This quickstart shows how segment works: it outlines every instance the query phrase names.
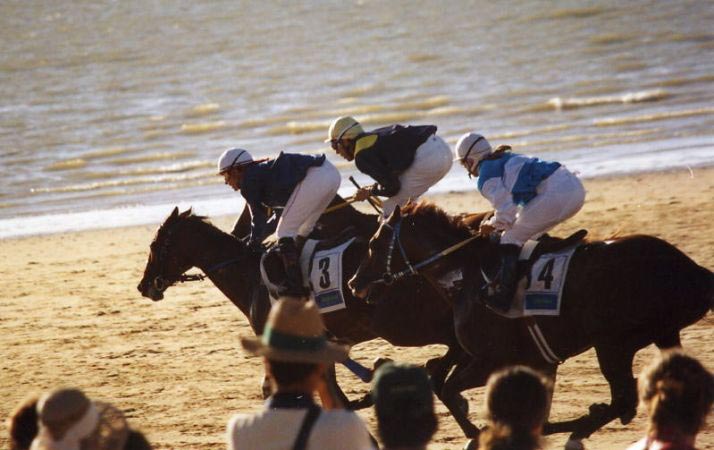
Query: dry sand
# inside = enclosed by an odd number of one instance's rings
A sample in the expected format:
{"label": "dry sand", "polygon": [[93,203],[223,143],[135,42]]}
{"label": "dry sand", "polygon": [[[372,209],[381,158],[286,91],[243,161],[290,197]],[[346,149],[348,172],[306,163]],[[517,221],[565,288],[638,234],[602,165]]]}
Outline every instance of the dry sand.
{"label": "dry sand", "polygon": [[[60,385],[79,386],[94,398],[110,401],[126,411],[132,425],[144,431],[158,449],[225,449],[224,427],[232,412],[258,410],[262,404],[260,391],[261,361],[246,357],[238,347],[238,336],[250,334],[246,319],[210,282],[185,284],[170,288],[164,301],[153,303],[136,292],[156,225],[150,226],[5,240],[0,241],[2,289],[0,301],[0,346],[2,403],[0,413],[4,418],[23,397]],[[714,270],[714,168],[585,181],[589,196],[582,212],[554,231],[561,235],[582,227],[589,228],[591,238],[606,238],[615,234],[646,233],[671,241],[704,267]],[[608,386],[598,369],[593,350],[565,362],[559,370],[552,419],[567,419],[584,412],[591,403],[610,400]],[[380,339],[354,347],[352,357],[368,365],[377,355],[418,363],[445,350],[440,345],[416,349],[394,348]],[[622,449],[642,435],[647,422],[641,411],[629,426],[613,422],[584,442],[589,449]],[[684,347],[714,370],[714,349],[711,344],[714,318],[711,314],[682,333]],[[465,440],[442,404],[438,404],[440,426],[432,448],[459,449]],[[487,210],[489,205],[474,192],[456,193],[431,198],[451,212]],[[347,394],[354,399],[369,388],[340,367],[337,373]],[[482,388],[466,392],[474,421],[482,421]],[[714,449],[714,418],[700,436],[698,448]],[[639,370],[657,350],[652,346],[637,354],[635,370]],[[566,435],[547,438],[547,448],[562,448]],[[358,412],[375,431],[375,420],[370,410]],[[0,448],[7,448],[7,429],[4,425],[0,435]],[[213,222],[225,229],[233,218],[220,218]]]}

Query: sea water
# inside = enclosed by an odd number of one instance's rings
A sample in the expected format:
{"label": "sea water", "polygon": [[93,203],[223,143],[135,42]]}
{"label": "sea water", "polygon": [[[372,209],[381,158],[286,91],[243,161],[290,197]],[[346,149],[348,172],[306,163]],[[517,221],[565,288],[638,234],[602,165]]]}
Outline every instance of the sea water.
{"label": "sea water", "polygon": [[[494,144],[511,144],[515,151],[561,162],[584,177],[713,165],[714,157],[714,2],[702,1],[427,1],[177,2],[149,1],[45,2],[31,1],[0,3],[0,181],[0,238],[95,228],[158,223],[177,205],[210,216],[239,213],[244,203],[215,173],[216,159],[225,148],[237,146],[249,149],[255,157],[274,157],[281,151],[327,154],[343,173],[343,196],[355,190],[346,178],[353,174],[363,184],[372,182],[323,143],[330,121],[340,115],[354,115],[367,129],[397,123],[438,125],[438,133],[452,145],[464,131],[480,131]],[[476,189],[458,166],[430,192]]]}

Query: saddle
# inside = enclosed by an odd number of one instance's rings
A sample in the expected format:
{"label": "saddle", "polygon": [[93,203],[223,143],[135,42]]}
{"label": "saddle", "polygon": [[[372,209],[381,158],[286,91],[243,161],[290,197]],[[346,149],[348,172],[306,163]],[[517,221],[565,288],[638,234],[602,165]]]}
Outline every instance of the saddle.
{"label": "saddle", "polygon": [[[525,314],[524,305],[524,297],[528,288],[531,284],[531,273],[539,259],[544,255],[558,253],[578,245],[587,235],[587,230],[581,229],[565,238],[559,238],[546,235],[537,240],[527,241],[522,247],[516,270],[516,278],[517,280],[510,309],[507,311],[500,311],[494,308],[489,308],[495,313],[504,317],[513,318],[521,317]],[[486,270],[492,267],[482,269],[482,274],[486,277],[487,281],[490,279]],[[484,302],[483,298],[478,301]]]}
{"label": "saddle", "polygon": [[546,234],[537,240],[533,241],[528,241],[523,245],[519,259],[519,266],[524,266],[519,268],[519,279],[523,274],[522,272],[527,273],[535,260],[536,260],[542,255],[548,253],[555,253],[575,245],[582,241],[589,232],[584,229],[580,229],[569,236],[565,238],[559,238],[550,236]]}
{"label": "saddle", "polygon": [[[313,287],[311,286],[309,273],[311,269],[313,256],[319,251],[330,249],[337,247],[356,237],[357,231],[355,227],[350,226],[345,229],[335,236],[327,239],[317,240],[318,239],[296,240],[300,256],[299,260],[303,277],[303,281],[311,293],[315,293]],[[266,287],[270,293],[271,297],[276,298],[277,294],[285,284],[286,277],[280,254],[279,256],[277,246],[274,242],[267,247],[261,259],[261,274],[262,282]]]}

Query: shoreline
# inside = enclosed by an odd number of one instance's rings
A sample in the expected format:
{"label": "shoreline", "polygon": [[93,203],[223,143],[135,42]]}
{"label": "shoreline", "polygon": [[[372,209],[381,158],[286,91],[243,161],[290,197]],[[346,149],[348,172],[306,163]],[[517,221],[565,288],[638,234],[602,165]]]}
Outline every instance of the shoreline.
{"label": "shoreline", "polygon": [[[10,239],[27,238],[60,234],[88,232],[98,230],[120,230],[135,227],[149,226],[161,222],[175,205],[182,210],[192,207],[200,213],[220,221],[226,217],[239,216],[244,203],[240,195],[232,193],[217,199],[202,199],[194,203],[185,200],[173,203],[146,205],[124,206],[98,210],[86,210],[67,213],[30,215],[0,219],[0,242]],[[676,168],[670,167],[654,171],[650,170],[634,171],[626,173],[581,177],[584,182],[604,182],[651,175],[655,176],[687,171],[693,176],[698,173],[714,171],[714,165],[704,165],[697,167]],[[456,177],[452,176],[444,180],[424,197],[438,201],[439,198],[448,198],[454,195],[470,195],[476,191],[475,181],[470,181],[463,172]],[[344,183],[339,195],[348,196],[352,194],[353,188]],[[56,223],[54,231],[47,229],[47,221]],[[489,204],[484,204],[483,209],[490,209]],[[460,189],[452,189],[458,182]],[[369,208],[363,211],[372,212]]]}
{"label": "shoreline", "polygon": [[[210,282],[190,283],[170,288],[163,301],[153,302],[140,296],[135,287],[141,277],[157,224],[1,239],[0,250],[5,257],[0,265],[4,288],[0,303],[0,356],[4,362],[0,385],[6,399],[0,410],[3,418],[27,395],[59,386],[78,386],[94,398],[110,402],[127,412],[129,423],[144,432],[157,449],[188,450],[225,448],[225,426],[232,413],[260,410],[262,403],[259,386],[262,374],[260,359],[247,357],[239,348],[238,337],[251,334],[245,318]],[[562,235],[587,227],[590,239],[605,239],[617,234],[646,233],[667,239],[708,270],[714,269],[714,233],[710,232],[714,216],[714,166],[702,169],[680,170],[583,180],[588,193],[585,205],[578,214],[553,230],[553,234]],[[610,391],[598,368],[595,353],[591,350],[566,361],[559,370],[552,412],[554,420],[564,420],[586,410],[591,403],[608,401]],[[378,355],[402,361],[420,363],[443,352],[441,345],[416,348],[394,347],[379,339],[355,346],[352,357],[366,365]],[[647,422],[641,410],[629,426],[613,421],[584,442],[589,450],[623,448],[643,436]],[[714,369],[714,349],[710,346],[714,315],[710,312],[702,321],[682,331],[683,348],[700,359],[710,370]],[[473,190],[425,196],[452,213],[491,209],[473,186]],[[442,404],[436,401],[440,426],[430,449],[460,449],[466,440]],[[340,367],[337,376],[350,399],[360,396],[369,388]],[[471,408],[471,421],[482,423],[483,388],[464,392]],[[697,441],[698,448],[714,448],[714,424],[711,419]],[[650,346],[637,354],[634,367],[635,374],[657,350]],[[211,218],[214,224],[225,230],[236,220],[234,214]],[[566,435],[546,437],[546,448],[562,448]],[[371,409],[358,412],[374,433],[377,426]],[[6,447],[6,424],[0,432],[0,448]]]}

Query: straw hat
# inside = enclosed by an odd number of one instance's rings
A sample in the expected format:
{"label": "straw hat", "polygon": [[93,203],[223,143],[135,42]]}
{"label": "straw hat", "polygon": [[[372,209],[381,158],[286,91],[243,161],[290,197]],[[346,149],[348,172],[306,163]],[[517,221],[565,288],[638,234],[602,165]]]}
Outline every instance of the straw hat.
{"label": "straw hat", "polygon": [[37,411],[39,419],[39,431],[29,450],[88,450],[122,450],[127,440],[129,433],[129,428],[122,412],[110,404],[92,401],[81,391],[77,389],[58,389],[42,396],[37,404]]}
{"label": "straw hat", "polygon": [[263,356],[276,361],[311,363],[329,363],[342,361],[346,359],[349,351],[349,347],[328,342],[325,336],[325,328],[317,306],[314,301],[306,302],[294,299],[283,299],[274,304],[268,317],[262,336],[241,338],[241,343],[244,349],[255,356]]}

